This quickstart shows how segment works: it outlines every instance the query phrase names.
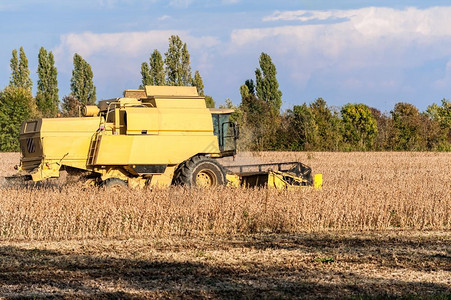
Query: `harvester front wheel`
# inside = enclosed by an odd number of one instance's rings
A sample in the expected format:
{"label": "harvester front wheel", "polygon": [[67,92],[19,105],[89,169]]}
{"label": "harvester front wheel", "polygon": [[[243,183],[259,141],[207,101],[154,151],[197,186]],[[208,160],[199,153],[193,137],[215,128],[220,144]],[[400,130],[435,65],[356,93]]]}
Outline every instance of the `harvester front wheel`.
{"label": "harvester front wheel", "polygon": [[226,183],[226,179],[225,172],[223,168],[219,163],[212,159],[204,156],[195,156],[183,163],[179,168],[176,173],[175,183],[189,186],[206,187],[210,187],[214,186],[223,185]]}
{"label": "harvester front wheel", "polygon": [[122,189],[128,187],[128,186],[127,182],[118,178],[109,178],[107,179],[101,183],[101,186],[106,188],[109,189]]}

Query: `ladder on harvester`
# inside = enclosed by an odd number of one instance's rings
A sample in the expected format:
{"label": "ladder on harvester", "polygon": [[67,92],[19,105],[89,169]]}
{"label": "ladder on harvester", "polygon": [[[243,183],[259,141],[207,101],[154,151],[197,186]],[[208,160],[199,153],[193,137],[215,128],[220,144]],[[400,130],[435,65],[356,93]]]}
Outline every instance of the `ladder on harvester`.
{"label": "ladder on harvester", "polygon": [[97,155],[98,146],[101,136],[101,134],[95,133],[92,139],[91,140],[90,146],[88,154],[87,165],[94,165],[94,162]]}

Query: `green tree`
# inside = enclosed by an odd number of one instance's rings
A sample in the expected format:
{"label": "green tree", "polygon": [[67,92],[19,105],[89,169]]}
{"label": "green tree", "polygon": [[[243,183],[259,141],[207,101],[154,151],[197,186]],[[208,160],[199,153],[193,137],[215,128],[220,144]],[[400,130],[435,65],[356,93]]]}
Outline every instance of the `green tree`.
{"label": "green tree", "polygon": [[204,96],[204,86],[202,78],[199,72],[196,69],[194,77],[192,81],[192,85],[196,87],[197,89],[197,91],[200,96]]}
{"label": "green tree", "polygon": [[202,78],[199,72],[196,69],[195,74],[192,80],[192,86],[195,86],[199,95],[205,97],[206,104],[207,108],[213,108],[215,107],[215,103],[214,99],[210,96],[209,95],[205,95],[204,90],[204,86]]}
{"label": "green tree", "polygon": [[317,144],[314,146],[315,150],[326,151],[336,151],[343,150],[341,143],[342,143],[342,134],[341,121],[338,116],[337,112],[331,110],[324,99],[318,97],[314,102],[309,105],[311,111],[317,128],[318,139],[317,137]]}
{"label": "green tree", "polygon": [[149,66],[146,62],[143,62],[141,65],[142,85],[141,83],[140,88],[142,89],[147,85],[152,85],[152,83]]}
{"label": "green tree", "polygon": [[341,110],[341,114],[344,128],[343,136],[345,142],[349,143],[354,149],[361,150],[371,150],[373,147],[375,139],[377,135],[377,123],[370,110],[369,107],[363,104],[350,104],[350,103],[343,106]]}
{"label": "green tree", "polygon": [[287,111],[287,113],[282,116],[281,128],[279,128],[279,132],[277,135],[278,139],[278,143],[283,150],[299,151],[306,150],[313,150],[317,142],[317,138],[318,134],[316,125],[313,114],[310,108],[305,103],[302,105],[295,105],[292,109]]}
{"label": "green tree", "polygon": [[[257,68],[255,72],[256,76],[256,87],[257,97],[262,100],[269,104],[270,108],[278,115],[280,112],[280,108],[282,104],[282,93],[279,89],[279,84],[276,77],[277,72],[275,66],[272,61],[270,56],[266,53],[262,53],[259,60],[260,68]],[[249,91],[252,94],[251,88]]]}
{"label": "green tree", "polygon": [[209,95],[205,95],[205,100],[207,109],[208,108],[215,108],[215,103],[214,99],[210,96]]}
{"label": "green tree", "polygon": [[[268,150],[272,150],[275,144],[276,132],[280,121],[278,117],[271,108],[268,103],[258,98],[255,95],[249,94],[242,99],[240,107],[243,113],[243,121],[242,128],[244,133],[241,138],[241,149],[246,150],[253,150],[257,151]],[[248,87],[242,87],[241,90],[246,90]]]}
{"label": "green tree", "polygon": [[154,85],[158,86],[165,85],[165,79],[164,64],[161,53],[156,49],[155,49],[151,55],[149,64],[150,66],[150,72],[151,84]]}
{"label": "green tree", "polygon": [[421,150],[433,151],[442,150],[451,150],[450,146],[446,140],[446,135],[442,129],[439,122],[432,119],[425,113],[420,113],[420,132]]}
{"label": "green tree", "polygon": [[62,110],[62,115],[65,117],[76,117],[80,116],[80,111],[82,104],[76,97],[71,94],[62,98],[62,106],[61,104]]}
{"label": "green tree", "polygon": [[13,87],[18,87],[20,84],[19,63],[19,60],[17,55],[17,51],[18,50],[14,49],[12,51],[12,57],[10,61],[11,75],[9,85]]}
{"label": "green tree", "polygon": [[94,104],[96,101],[96,88],[93,83],[93,73],[90,66],[81,56],[76,53],[73,59],[74,68],[72,72],[71,85],[71,94],[79,100],[83,104]]}
{"label": "green tree", "polygon": [[248,93],[251,94],[255,95],[255,88],[254,81],[251,79],[249,79],[245,81],[245,85],[246,85],[248,89]]}
{"label": "green tree", "polygon": [[378,133],[375,139],[374,144],[374,149],[378,151],[386,150],[393,151],[395,147],[395,143],[396,131],[394,127],[393,120],[390,114],[386,113],[382,113],[375,108],[369,107],[370,110],[377,124]]}
{"label": "green tree", "polygon": [[396,141],[395,150],[406,150],[410,151],[415,150],[419,151],[425,149],[424,139],[421,133],[422,121],[420,114],[418,110],[414,105],[407,103],[400,102],[400,103],[395,104],[394,110],[391,112],[394,124],[396,131]]}
{"label": "green tree", "polygon": [[245,84],[241,86],[240,89],[241,98],[242,100],[249,96],[250,96],[250,92],[248,86]]}
{"label": "green tree", "polygon": [[37,90],[36,99],[37,107],[44,117],[55,117],[58,112],[58,105],[59,103],[57,81],[57,70],[55,66],[54,57],[52,52],[47,52],[42,46],[39,51],[38,60],[38,67],[37,71],[38,75]]}
{"label": "green tree", "polygon": [[192,78],[190,60],[190,55],[188,51],[186,43],[185,43],[182,48],[181,57],[181,69],[180,74],[182,85],[187,86],[191,84],[192,82]]}
{"label": "green tree", "polygon": [[443,137],[444,141],[441,142],[444,148],[450,148],[451,142],[451,101],[446,99],[442,99],[441,102],[442,102],[441,106],[434,103],[427,107],[426,114],[434,121],[438,122],[441,128],[441,133]]}
{"label": "green tree", "polygon": [[27,90],[31,95],[32,87],[32,81],[30,77],[30,72],[28,66],[28,60],[24,51],[23,47],[20,47],[19,52],[19,59],[15,48],[12,52],[12,58],[10,62],[11,72],[10,82],[10,86],[14,87],[23,88]]}
{"label": "green tree", "polygon": [[0,92],[0,151],[19,151],[19,144],[18,139],[20,131],[21,125],[24,121],[36,116],[36,110],[31,93],[28,89],[21,87],[7,86],[4,90]]}
{"label": "green tree", "polygon": [[182,52],[183,44],[179,36],[173,35],[169,39],[169,46],[168,50],[165,54],[165,58],[164,62],[166,67],[165,66],[166,77],[166,81],[167,85],[180,86],[184,85],[182,79]]}

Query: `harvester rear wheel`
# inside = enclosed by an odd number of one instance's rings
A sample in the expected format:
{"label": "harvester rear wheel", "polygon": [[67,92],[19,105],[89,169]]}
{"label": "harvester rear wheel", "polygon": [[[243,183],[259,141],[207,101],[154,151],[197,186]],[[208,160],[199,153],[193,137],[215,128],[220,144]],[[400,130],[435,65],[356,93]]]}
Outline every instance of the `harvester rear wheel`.
{"label": "harvester rear wheel", "polygon": [[128,187],[128,186],[127,182],[118,178],[109,178],[107,179],[101,183],[101,186],[106,188],[109,189],[122,189]]}
{"label": "harvester rear wheel", "polygon": [[176,172],[174,183],[188,186],[207,187],[222,185],[226,184],[226,179],[225,172],[223,168],[219,163],[212,159],[207,157],[197,155],[199,156],[195,156],[181,164]]}

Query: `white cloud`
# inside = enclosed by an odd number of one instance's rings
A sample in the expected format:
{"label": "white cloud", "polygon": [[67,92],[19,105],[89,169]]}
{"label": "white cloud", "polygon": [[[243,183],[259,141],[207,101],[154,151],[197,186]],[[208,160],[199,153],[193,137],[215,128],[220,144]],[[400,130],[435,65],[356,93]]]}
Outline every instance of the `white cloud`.
{"label": "white cloud", "polygon": [[[262,20],[268,22],[299,21],[301,25],[279,26],[265,28],[243,29],[234,30],[231,35],[231,43],[228,48],[231,53],[236,53],[256,48],[267,51],[274,56],[291,72],[291,76],[305,85],[313,73],[319,71],[340,72],[345,73],[353,70],[373,68],[406,68],[420,66],[429,60],[438,59],[451,54],[451,7],[435,7],[426,9],[410,8],[400,10],[389,8],[368,7],[360,9],[348,10],[314,11],[277,11]],[[380,80],[380,86],[393,86],[393,80]],[[302,24],[307,21],[321,21],[314,24],[310,23]]]}
{"label": "white cloud", "polygon": [[159,16],[158,21],[164,21],[172,18],[168,15],[164,15],[160,17]]}
{"label": "white cloud", "polygon": [[143,32],[103,33],[99,34],[90,32],[78,33],[72,33],[61,36],[59,45],[53,50],[58,71],[65,73],[68,77],[72,69],[72,60],[74,53],[78,53],[91,64],[95,77],[93,80],[104,87],[114,85],[114,82],[125,86],[121,89],[130,88],[130,82],[134,82],[133,87],[140,81],[139,74],[140,66],[142,62],[147,60],[154,49],[158,49],[163,55],[168,46],[168,40],[171,35],[179,35],[184,43],[186,42],[192,57],[200,58],[199,64],[192,67],[202,69],[211,67],[208,51],[219,44],[219,40],[214,37],[206,36],[197,37],[183,31],[161,30],[155,30]]}
{"label": "white cloud", "polygon": [[318,11],[299,10],[295,11],[287,11],[283,12],[279,11],[275,11],[271,16],[268,16],[263,19],[265,21],[300,21],[305,22],[315,20],[325,20],[332,19],[349,18],[355,15],[357,11],[355,10],[336,10]]}
{"label": "white cloud", "polygon": [[99,34],[90,32],[80,33],[72,33],[61,36],[60,45],[54,51],[56,57],[61,59],[68,56],[71,57],[75,52],[85,57],[89,57],[95,55],[100,55],[104,57],[111,56],[138,57],[146,53],[150,53],[154,48],[163,49],[167,48],[168,40],[171,35],[177,35],[181,36],[182,40],[188,44],[189,49],[209,48],[217,45],[220,41],[214,37],[207,36],[203,37],[194,37],[183,31],[163,30],[153,30],[155,31],[137,32],[109,33],[103,33]]}
{"label": "white cloud", "polygon": [[57,58],[70,57],[76,52],[84,57],[89,57],[94,54],[121,56],[135,57],[140,55],[146,51],[151,51],[152,49],[161,47],[166,44],[171,34],[179,34],[182,32],[166,31],[149,31],[147,32],[135,32],[113,33],[105,33],[99,34],[90,32],[80,33],[71,33],[62,36],[60,44],[55,50],[55,55]]}

